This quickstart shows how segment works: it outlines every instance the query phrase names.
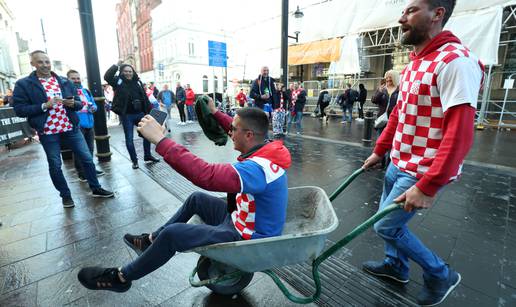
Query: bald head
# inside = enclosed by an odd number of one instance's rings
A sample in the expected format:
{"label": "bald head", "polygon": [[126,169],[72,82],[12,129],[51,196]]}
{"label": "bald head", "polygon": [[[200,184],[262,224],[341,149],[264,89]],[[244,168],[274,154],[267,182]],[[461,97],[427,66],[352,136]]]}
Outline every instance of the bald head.
{"label": "bald head", "polygon": [[263,66],[261,69],[261,75],[264,77],[268,77],[269,73],[269,68],[267,66]]}
{"label": "bald head", "polygon": [[39,77],[47,78],[51,76],[51,62],[48,56],[45,52],[38,50],[34,51],[30,54],[30,62],[32,66],[36,69],[36,75]]}

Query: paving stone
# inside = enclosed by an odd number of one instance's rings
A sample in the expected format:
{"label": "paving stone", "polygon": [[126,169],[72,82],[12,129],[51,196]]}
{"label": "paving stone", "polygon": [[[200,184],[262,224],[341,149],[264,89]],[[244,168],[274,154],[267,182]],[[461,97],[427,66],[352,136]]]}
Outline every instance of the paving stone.
{"label": "paving stone", "polygon": [[22,306],[27,307],[38,306],[36,300],[37,289],[36,284],[33,284],[8,293],[6,293],[0,296],[0,306]]}
{"label": "paving stone", "polygon": [[40,235],[21,240],[8,244],[0,246],[0,268],[14,262],[42,253],[46,250],[46,237],[45,233]]}

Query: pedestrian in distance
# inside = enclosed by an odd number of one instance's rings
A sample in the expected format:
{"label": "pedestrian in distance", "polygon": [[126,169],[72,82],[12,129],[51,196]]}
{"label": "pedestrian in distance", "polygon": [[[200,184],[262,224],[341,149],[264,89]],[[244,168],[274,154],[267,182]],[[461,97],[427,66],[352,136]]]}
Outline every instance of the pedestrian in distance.
{"label": "pedestrian in distance", "polygon": [[296,134],[302,134],[302,128],[303,112],[306,102],[306,98],[307,94],[306,92],[299,82],[295,82],[294,85],[293,90],[291,94],[291,103],[288,122],[287,127],[287,134],[290,133],[292,123],[294,123],[296,127]]}
{"label": "pedestrian in distance", "polygon": [[366,89],[364,84],[360,83],[362,84],[359,84],[359,93],[357,101],[358,101],[359,121],[363,121],[364,119],[364,114],[363,110],[367,97],[367,89]]}
{"label": "pedestrian in distance", "polygon": [[319,108],[319,113],[320,117],[323,121],[323,123],[327,123],[328,122],[328,118],[326,112],[325,113],[325,108],[329,106],[330,103],[332,98],[330,93],[329,92],[326,88],[327,87],[323,87],[320,93],[318,98],[317,105]]}
{"label": "pedestrian in distance", "polygon": [[409,259],[419,265],[423,271],[423,286],[416,303],[423,306],[433,306],[443,302],[461,281],[461,275],[447,264],[412,233],[407,225],[414,215],[416,210],[433,207],[437,195],[446,185],[460,176],[463,162],[473,143],[474,123],[478,96],[483,80],[483,65],[475,55],[463,45],[459,39],[449,31],[443,31],[444,26],[452,14],[456,1],[428,0],[413,0],[408,2],[399,20],[402,44],[415,47],[410,56],[411,61],[401,72],[398,103],[394,106],[387,125],[377,142],[373,152],[364,163],[363,168],[368,169],[381,161],[385,153],[390,150],[391,162],[386,171],[379,211],[393,203],[404,202],[404,210],[392,212],[374,225],[375,232],[385,241],[383,261],[368,261],[363,264],[363,269],[373,275],[385,277],[402,284],[409,283]]}
{"label": "pedestrian in distance", "polygon": [[158,93],[157,98],[159,102],[160,106],[160,109],[165,112],[166,112],[169,118],[171,117],[171,110],[175,101],[175,94],[170,90],[169,89],[168,84],[165,84],[162,91]]}
{"label": "pedestrian in distance", "polygon": [[245,93],[243,88],[241,88],[240,91],[235,98],[238,103],[239,107],[242,108],[246,106],[247,98],[246,93]]}
{"label": "pedestrian in distance", "polygon": [[193,90],[190,86],[190,84],[187,84],[185,93],[186,99],[185,104],[187,109],[188,119],[187,123],[193,123],[194,119],[194,108],[195,98],[195,94]]}
{"label": "pedestrian in distance", "polygon": [[[196,247],[225,242],[273,237],[281,235],[286,220],[288,188],[286,172],[291,163],[290,153],[281,141],[266,142],[268,127],[268,121],[264,112],[257,108],[240,108],[234,118],[220,112],[210,98],[208,108],[223,129],[229,133],[233,141],[234,149],[241,153],[236,163],[208,163],[189,152],[186,148],[170,139],[164,137],[162,128],[151,116],[147,116],[139,123],[139,131],[153,143],[157,145],[156,150],[170,166],[190,181],[203,189],[228,193],[227,201],[201,192],[196,192],[189,196],[171,219],[154,232],[136,235],[126,234],[123,241],[139,255],[133,261],[119,268],[85,267],[79,271],[78,278],[82,285],[91,290],[106,290],[118,292],[124,292],[130,289],[132,282],[145,276],[168,262],[176,253],[190,250]],[[188,224],[187,222],[194,214],[198,214],[205,224]]]}
{"label": "pedestrian in distance", "polygon": [[[150,112],[152,106],[144,89],[141,81],[131,65],[119,61],[116,65],[112,65],[106,72],[104,76],[105,81],[112,86],[114,93],[112,109],[115,113],[119,115],[124,131],[126,147],[130,156],[132,163],[132,169],[139,169],[138,160],[133,140],[134,132],[134,128],[143,117]],[[150,144],[148,140],[143,139],[144,157],[144,162],[159,162],[159,160],[151,155]]]}
{"label": "pedestrian in distance", "polygon": [[186,117],[185,110],[186,94],[184,88],[182,87],[180,82],[177,82],[176,89],[176,95],[177,105],[180,117],[180,122],[176,123],[179,125],[186,125]]}
{"label": "pedestrian in distance", "polygon": [[[94,146],[94,120],[93,113],[97,111],[97,106],[90,91],[86,88],[82,86],[82,81],[79,72],[75,70],[69,70],[67,73],[67,77],[72,83],[76,92],[80,99],[82,107],[77,113],[79,120],[79,129],[83,135],[91,155],[93,158]],[[73,157],[74,165],[78,175],[79,181],[83,182],[87,181],[84,170],[79,158],[74,153]],[[104,175],[103,171],[97,169],[96,172],[97,177]]]}
{"label": "pedestrian in distance", "polygon": [[95,166],[93,159],[79,127],[79,119],[76,112],[84,107],[71,82],[65,78],[60,77],[51,70],[51,61],[45,51],[37,50],[30,53],[30,63],[36,69],[30,75],[17,81],[14,88],[13,97],[14,111],[18,117],[26,117],[31,127],[37,131],[40,142],[44,149],[49,167],[49,171],[52,182],[61,195],[63,208],[70,208],[75,206],[71,193],[61,168],[62,164],[60,151],[62,142],[66,142],[74,154],[81,163],[93,197],[113,197],[114,193],[102,188],[97,178]]}
{"label": "pedestrian in distance", "polygon": [[[261,68],[261,72],[257,79],[254,80],[252,86],[250,94],[251,97],[254,101],[254,106],[259,108],[263,110],[266,104],[269,104],[269,106],[272,106],[273,100],[276,96],[275,80],[269,76],[269,67],[265,66]],[[269,112],[269,108],[267,108],[267,112]]]}
{"label": "pedestrian in distance", "polygon": [[[353,89],[351,84],[347,82],[346,86],[347,88],[344,93],[340,96],[339,97],[339,103],[341,106],[343,111],[343,115],[341,123],[345,123],[347,122],[351,124],[352,122],[353,116],[353,108],[354,104],[358,99],[359,94],[357,91]],[[349,117],[347,117],[347,114],[349,114]]]}
{"label": "pedestrian in distance", "polygon": [[279,96],[274,100],[273,109],[272,122],[273,132],[273,136],[275,139],[280,138],[284,135],[284,129],[285,121],[287,106],[287,100],[283,97],[285,97],[285,86],[282,85],[280,89],[279,84],[277,84],[277,89],[276,94]]}

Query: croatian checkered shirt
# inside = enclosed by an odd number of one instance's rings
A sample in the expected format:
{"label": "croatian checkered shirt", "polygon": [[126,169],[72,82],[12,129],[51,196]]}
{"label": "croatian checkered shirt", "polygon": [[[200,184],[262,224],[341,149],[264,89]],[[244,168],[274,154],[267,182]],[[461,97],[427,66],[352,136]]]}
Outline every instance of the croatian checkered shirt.
{"label": "croatian checkered shirt", "polygon": [[[410,62],[400,75],[400,89],[398,99],[398,122],[392,145],[391,156],[392,162],[401,170],[419,179],[428,171],[435,157],[443,136],[443,125],[444,113],[450,106],[447,101],[441,101],[441,94],[438,88],[438,80],[445,83],[439,84],[441,88],[450,80],[439,78],[439,75],[448,64],[457,59],[464,57],[482,66],[478,59],[463,45],[456,43],[447,43],[435,51],[421,58]],[[461,172],[461,166],[458,171],[450,180],[455,179]],[[444,78],[453,78],[447,74]]]}
{"label": "croatian checkered shirt", "polygon": [[[48,110],[48,115],[46,123],[45,123],[43,132],[47,135],[56,134],[69,131],[73,129],[73,127],[68,118],[63,104],[60,103],[53,106],[53,108]],[[62,98],[61,90],[59,84],[53,75],[50,79],[39,78],[39,80],[45,90],[47,96],[47,100],[50,101],[53,97],[57,97]]]}

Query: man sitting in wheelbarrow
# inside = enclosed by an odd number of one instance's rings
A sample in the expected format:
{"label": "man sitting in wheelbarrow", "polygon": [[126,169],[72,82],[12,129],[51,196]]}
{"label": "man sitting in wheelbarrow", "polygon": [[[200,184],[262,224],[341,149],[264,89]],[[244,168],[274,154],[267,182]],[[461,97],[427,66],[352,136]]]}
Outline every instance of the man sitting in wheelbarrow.
{"label": "man sitting in wheelbarrow", "polygon": [[404,202],[405,211],[393,212],[375,224],[375,230],[385,241],[385,256],[383,261],[368,261],[363,264],[363,269],[373,275],[385,277],[404,284],[409,282],[409,258],[422,267],[424,284],[417,303],[426,307],[442,303],[460,282],[461,276],[425,245],[408,229],[407,224],[415,213],[413,209],[430,208],[439,190],[460,175],[463,162],[473,142],[473,130],[477,100],[483,77],[483,66],[475,55],[462,45],[459,39],[448,31],[443,31],[444,25],[452,14],[456,0],[411,0],[407,5],[399,21],[403,33],[401,39],[402,44],[414,46],[414,50],[410,55],[411,61],[401,73],[398,101],[391,114],[387,126],[377,141],[373,154],[365,161],[364,168],[368,168],[381,161],[386,152],[390,150],[391,163],[386,171],[380,210],[394,202]]}
{"label": "man sitting in wheelbarrow", "polygon": [[[120,268],[87,267],[80,270],[78,278],[82,285],[89,289],[122,292],[129,290],[132,281],[139,279],[162,266],[177,252],[182,252],[201,246],[224,242],[262,238],[281,235],[286,216],[288,188],[286,171],[291,163],[290,153],[280,140],[266,143],[265,139],[269,124],[266,114],[259,108],[247,108],[239,109],[236,116],[232,118],[217,110],[211,99],[208,107],[222,128],[229,133],[234,144],[234,149],[242,153],[236,163],[211,164],[194,155],[181,145],[164,136],[162,127],[150,116],[145,116],[139,124],[138,131],[147,139],[156,145],[156,152],[160,154],[169,165],[193,183],[206,190],[228,193],[228,202],[221,199],[204,193],[196,192],[191,195],[168,222],[151,234],[131,235],[126,233],[124,240],[139,256],[132,262]],[[187,224],[188,220],[197,213],[205,224]]]}

